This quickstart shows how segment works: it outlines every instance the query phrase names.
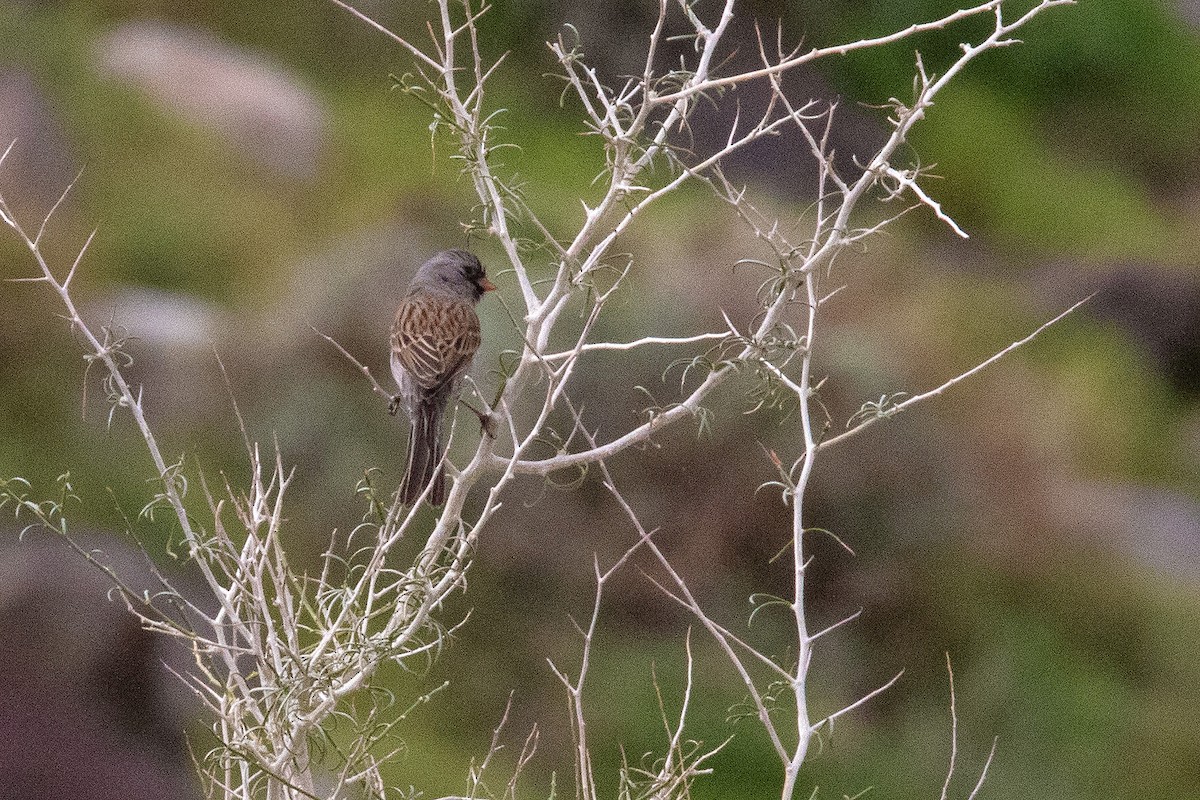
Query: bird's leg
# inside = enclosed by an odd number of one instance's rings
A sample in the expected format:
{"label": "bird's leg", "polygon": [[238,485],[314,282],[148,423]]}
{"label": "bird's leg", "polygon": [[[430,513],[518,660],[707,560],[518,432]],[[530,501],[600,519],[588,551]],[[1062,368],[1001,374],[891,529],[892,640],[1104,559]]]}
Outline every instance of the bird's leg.
{"label": "bird's leg", "polygon": [[403,400],[401,395],[398,394],[391,397],[388,406],[388,413],[393,416],[397,414],[402,404]]}
{"label": "bird's leg", "polygon": [[496,431],[496,420],[490,413],[480,411],[464,399],[460,398],[459,402],[475,414],[479,420],[481,428],[481,433],[486,433],[489,438],[495,439],[497,434]]}

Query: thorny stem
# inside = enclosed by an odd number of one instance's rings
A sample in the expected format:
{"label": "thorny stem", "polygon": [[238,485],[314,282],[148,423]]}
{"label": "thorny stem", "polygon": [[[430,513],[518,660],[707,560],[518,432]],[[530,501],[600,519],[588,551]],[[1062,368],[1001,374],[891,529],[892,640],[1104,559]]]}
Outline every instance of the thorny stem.
{"label": "thorny stem", "polygon": [[792,797],[800,768],[805,759],[813,731],[808,710],[807,677],[811,659],[812,641],[808,632],[804,592],[807,563],[804,546],[805,521],[804,500],[818,452],[812,417],[811,396],[812,356],[816,340],[816,321],[818,309],[817,272],[809,269],[804,275],[807,303],[806,346],[801,359],[799,382],[799,405],[804,451],[802,465],[790,498],[792,503],[793,593],[791,608],[796,626],[797,661],[792,687],[795,699],[797,742],[795,750],[785,768],[785,780],[782,797],[786,799]]}

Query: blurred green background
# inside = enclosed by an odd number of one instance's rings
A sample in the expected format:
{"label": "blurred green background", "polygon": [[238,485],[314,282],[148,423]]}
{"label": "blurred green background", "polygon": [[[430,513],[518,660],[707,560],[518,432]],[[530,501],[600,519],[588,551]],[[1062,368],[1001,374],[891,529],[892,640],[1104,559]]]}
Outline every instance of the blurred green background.
{"label": "blurred green background", "polygon": [[[926,798],[939,793],[950,749],[945,653],[955,662],[960,741],[956,796],[967,796],[995,736],[1000,742],[982,798],[1200,797],[1200,488],[1200,191],[1200,5],[1191,0],[1084,0],[1075,8],[1053,10],[1021,32],[1025,44],[987,55],[941,97],[908,152],[940,177],[925,187],[973,236],[964,243],[922,209],[840,266],[841,300],[830,305],[819,358],[835,432],[863,401],[931,388],[1026,334],[1082,296],[1098,292],[1086,309],[980,377],[828,453],[813,485],[814,524],[833,530],[857,555],[815,538],[810,594],[816,628],[863,608],[861,620],[821,642],[813,664],[815,711],[827,714],[905,669],[898,686],[840,723],[809,759],[800,796]],[[499,352],[518,341],[502,301],[518,301],[495,244],[462,233],[479,211],[444,139],[431,138],[427,110],[389,87],[412,66],[397,46],[331,4],[10,1],[0,2],[0,143],[19,140],[0,176],[0,190],[30,226],[82,168],[84,173],[47,238],[47,252],[65,268],[93,226],[100,229],[74,286],[88,319],[130,335],[136,377],[167,452],[209,475],[239,475],[245,459],[213,349],[220,353],[253,437],[277,436],[286,461],[297,466],[288,526],[297,562],[315,561],[333,528],[351,528],[362,514],[353,489],[366,468],[398,479],[404,434],[354,369],[308,327],[328,332],[383,377],[387,324],[413,268],[433,250],[471,244],[491,266],[502,296],[481,306],[487,341],[474,373],[491,383]],[[569,492],[522,480],[482,541],[469,590],[453,613],[473,615],[451,648],[422,673],[387,677],[405,693],[453,683],[413,716],[392,780],[435,795],[464,790],[469,758],[482,754],[512,690],[511,745],[537,723],[543,735],[522,796],[571,793],[566,698],[544,659],[572,668],[580,645],[570,620],[589,613],[592,552],[611,560],[634,536],[595,479]],[[787,540],[787,515],[775,496],[752,489],[771,474],[761,446],[795,455],[796,417],[746,414],[745,383],[715,398],[712,434],[674,430],[653,450],[622,455],[613,467],[665,548],[714,614],[744,632],[751,592],[787,593],[787,565],[769,560]],[[45,490],[68,469],[83,500],[71,519],[78,528],[119,537],[149,497],[149,462],[125,415],[108,424],[103,391],[43,286],[7,283],[0,304],[0,476],[23,475]],[[627,75],[639,63],[652,3],[498,2],[482,24],[488,52],[514,51],[490,98],[512,143],[501,168],[521,175],[529,202],[560,235],[577,222],[603,159],[556,81],[544,42],[570,21],[603,75]],[[636,260],[633,285],[614,305],[604,335],[687,334],[720,327],[719,307],[748,320],[759,276],[732,267],[756,245],[722,205],[691,189],[647,217],[621,244]],[[616,766],[663,747],[651,666],[672,709],[681,687],[687,618],[632,568],[607,599],[590,697],[601,789],[614,794]],[[837,150],[847,168],[883,136],[881,102],[910,96],[914,47],[936,72],[979,27],[969,24],[793,75],[795,91],[840,100]],[[712,745],[736,733],[694,790],[702,799],[773,796],[781,776],[758,729],[725,717],[743,698],[735,675],[696,631],[698,688],[691,735]],[[820,45],[885,33],[957,8],[940,0],[746,3],[747,20],[783,18],[785,40]],[[812,200],[811,163],[786,136],[737,159],[729,168],[785,219],[799,219]],[[628,426],[645,402],[627,375],[668,401],[677,387],[658,365],[597,358],[579,384],[606,433]],[[362,10],[420,41],[427,4],[373,1]],[[31,275],[30,257],[9,234],[0,235],[0,277]],[[786,658],[783,622],[761,614],[751,634]],[[163,561],[169,526],[138,520],[134,530]],[[723,138],[732,105],[706,112],[710,137]],[[738,61],[754,57],[752,25],[734,30]]]}

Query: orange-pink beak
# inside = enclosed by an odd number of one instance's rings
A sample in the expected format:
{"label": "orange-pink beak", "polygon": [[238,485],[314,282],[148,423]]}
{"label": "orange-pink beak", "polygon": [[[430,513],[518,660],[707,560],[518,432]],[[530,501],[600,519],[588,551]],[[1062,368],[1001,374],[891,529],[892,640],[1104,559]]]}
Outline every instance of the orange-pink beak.
{"label": "orange-pink beak", "polygon": [[498,287],[496,286],[485,277],[482,277],[478,282],[478,286],[485,292],[496,290]]}

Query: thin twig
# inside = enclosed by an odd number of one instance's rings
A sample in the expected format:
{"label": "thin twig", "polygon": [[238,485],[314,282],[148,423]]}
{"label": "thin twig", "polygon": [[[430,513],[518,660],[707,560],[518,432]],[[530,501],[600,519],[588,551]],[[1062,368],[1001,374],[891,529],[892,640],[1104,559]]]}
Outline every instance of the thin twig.
{"label": "thin twig", "polygon": [[311,325],[309,327],[316,333],[332,345],[364,375],[371,383],[374,391],[381,396],[390,400],[395,396],[391,393],[388,393],[376,380],[368,367],[362,363],[351,354],[339,343],[330,336],[322,332],[315,327]]}
{"label": "thin twig", "polygon": [[1023,346],[1031,342],[1042,333],[1075,311],[1093,298],[1095,293],[1078,301],[1064,311],[1040,326],[1026,337],[1014,342],[977,365],[947,381],[936,388],[912,397],[887,409],[887,413],[869,417],[859,424],[843,433],[820,442],[819,449],[824,450],[855,436],[881,419],[889,418],[912,406],[943,393],[957,384],[973,376]]}
{"label": "thin twig", "polygon": [[956,699],[954,687],[954,676],[949,653],[945,653],[947,674],[948,672],[951,722],[951,747],[949,765],[939,800],[947,800],[949,789],[956,764],[957,754],[957,724]]}

